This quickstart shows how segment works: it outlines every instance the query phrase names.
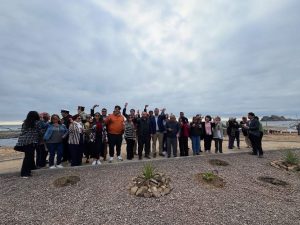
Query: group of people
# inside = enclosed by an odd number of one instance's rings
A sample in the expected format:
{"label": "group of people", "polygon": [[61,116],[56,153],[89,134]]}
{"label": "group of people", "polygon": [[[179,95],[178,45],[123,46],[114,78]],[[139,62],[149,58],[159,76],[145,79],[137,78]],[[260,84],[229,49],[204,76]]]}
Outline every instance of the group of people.
{"label": "group of people", "polygon": [[142,113],[131,108],[128,115],[126,102],[121,114],[121,107],[116,105],[111,114],[107,114],[107,109],[103,108],[101,112],[95,112],[95,108],[100,105],[94,105],[88,114],[84,111],[85,107],[79,105],[77,115],[71,116],[69,111],[65,109],[61,110],[61,117],[57,114],[39,113],[35,111],[30,111],[27,116],[22,125],[21,133],[16,146],[21,147],[25,154],[21,170],[21,176],[25,178],[31,176],[31,170],[38,168],[45,167],[48,153],[49,155],[49,169],[62,168],[62,162],[69,161],[71,166],[78,166],[82,164],[83,154],[88,164],[92,158],[92,165],[101,165],[101,159],[107,160],[107,147],[109,150],[109,162],[113,162],[115,154],[117,160],[122,161],[121,148],[123,137],[126,141],[126,153],[127,160],[132,160],[136,154],[140,160],[144,157],[148,159],[159,156],[168,157],[177,157],[177,146],[179,145],[180,156],[188,156],[189,152],[188,139],[191,138],[193,155],[199,155],[201,151],[201,140],[204,140],[204,152],[210,152],[212,142],[214,139],[216,153],[222,153],[222,144],[224,136],[224,128],[229,136],[229,143],[228,148],[232,150],[235,138],[237,141],[237,146],[239,149],[239,131],[242,130],[248,147],[254,148],[252,154],[262,156],[263,152],[261,146],[262,133],[259,121],[252,112],[248,114],[249,121],[245,116],[239,124],[233,117],[229,120],[226,127],[221,121],[219,116],[212,119],[211,115],[206,115],[203,122],[200,114],[194,116],[190,123],[181,111],[178,120],[174,114],[167,114],[165,108],[161,110],[157,108],[148,111],[148,105],[146,105]]}

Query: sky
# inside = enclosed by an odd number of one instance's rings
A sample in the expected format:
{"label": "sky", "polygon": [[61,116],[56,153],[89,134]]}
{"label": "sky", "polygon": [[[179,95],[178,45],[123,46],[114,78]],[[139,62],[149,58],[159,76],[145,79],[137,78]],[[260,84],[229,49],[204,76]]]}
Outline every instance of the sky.
{"label": "sky", "polygon": [[98,111],[105,106],[110,114],[116,104],[124,108],[124,103],[128,101],[128,109],[132,108],[142,110],[145,104],[149,104],[149,109],[166,108],[166,112],[178,115],[181,110],[189,117],[198,113],[225,116],[246,115],[250,110],[259,115],[290,115],[294,117],[300,116],[300,1],[296,0],[233,0],[229,1],[221,0],[142,0],[138,1],[116,0],[87,0],[83,1],[61,0],[42,1],[38,0],[0,0],[0,121],[23,121],[30,110],[35,110],[39,112],[60,113],[60,109],[69,109],[71,114],[75,114],[79,105],[85,106],[87,112],[95,104],[99,104]]}

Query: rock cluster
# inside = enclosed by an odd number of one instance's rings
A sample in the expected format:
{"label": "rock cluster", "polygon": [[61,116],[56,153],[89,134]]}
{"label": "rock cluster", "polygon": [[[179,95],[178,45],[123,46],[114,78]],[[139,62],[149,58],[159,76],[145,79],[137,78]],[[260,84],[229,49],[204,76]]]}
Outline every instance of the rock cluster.
{"label": "rock cluster", "polygon": [[170,178],[166,177],[166,175],[162,173],[156,173],[151,179],[147,179],[143,176],[139,176],[132,179],[133,183],[129,187],[130,194],[140,197],[150,198],[151,197],[155,197],[157,198],[166,195],[170,193],[172,189],[170,185]]}
{"label": "rock cluster", "polygon": [[274,160],[276,161],[272,161],[270,164],[275,167],[280,169],[284,169],[288,171],[300,171],[300,166],[298,165],[294,165],[286,163],[284,160]]}

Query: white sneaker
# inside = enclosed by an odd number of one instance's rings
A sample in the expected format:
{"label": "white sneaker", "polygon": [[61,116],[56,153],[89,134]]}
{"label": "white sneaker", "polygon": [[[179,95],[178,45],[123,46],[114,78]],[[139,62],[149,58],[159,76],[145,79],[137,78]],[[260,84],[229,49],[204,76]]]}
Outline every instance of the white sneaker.
{"label": "white sneaker", "polygon": [[123,159],[120,155],[117,157],[119,161],[123,161]]}
{"label": "white sneaker", "polygon": [[96,165],[97,163],[97,161],[95,159],[92,163],[92,165]]}
{"label": "white sneaker", "polygon": [[101,163],[99,159],[98,161],[97,159],[96,164],[101,165]]}
{"label": "white sneaker", "polygon": [[58,168],[65,168],[60,164],[55,166]]}
{"label": "white sneaker", "polygon": [[50,166],[49,169],[55,169],[56,168],[54,164],[53,166]]}
{"label": "white sneaker", "polygon": [[111,163],[112,162],[114,158],[112,157],[109,158],[109,163]]}

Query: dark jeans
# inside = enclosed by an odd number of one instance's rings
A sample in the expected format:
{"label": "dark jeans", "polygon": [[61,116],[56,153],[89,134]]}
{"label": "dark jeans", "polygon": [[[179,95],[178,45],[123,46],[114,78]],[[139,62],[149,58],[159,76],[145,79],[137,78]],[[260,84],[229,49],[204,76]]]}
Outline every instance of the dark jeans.
{"label": "dark jeans", "polygon": [[178,138],[179,140],[179,146],[180,152],[180,156],[188,156],[188,137],[180,137]]}
{"label": "dark jeans", "polygon": [[55,164],[59,165],[61,164],[63,152],[63,144],[61,143],[47,143],[47,147],[49,152],[49,167],[54,165],[55,152],[56,153],[57,151],[57,163]]}
{"label": "dark jeans", "polygon": [[207,150],[210,151],[211,149],[211,144],[213,137],[212,139],[212,135],[205,135],[204,138],[204,147],[206,152]]}
{"label": "dark jeans", "polygon": [[198,136],[191,136],[192,148],[194,154],[199,154],[199,153],[201,149],[200,141],[200,137]]}
{"label": "dark jeans", "polygon": [[255,154],[259,153],[259,155],[263,155],[262,144],[262,135],[258,136],[251,134],[249,134],[249,138],[251,142],[253,150],[253,154],[257,155]]}
{"label": "dark jeans", "polygon": [[36,149],[36,166],[39,167],[45,167],[46,165],[46,159],[48,154],[48,150],[47,152],[44,144],[40,144],[42,145],[38,145]]}
{"label": "dark jeans", "polygon": [[165,133],[164,132],[163,141],[163,151],[166,152],[167,152],[167,137]]}
{"label": "dark jeans", "polygon": [[133,139],[128,139],[127,137],[126,141],[127,145],[126,149],[127,153],[127,159],[129,160],[133,159],[134,155],[134,150],[135,140]]}
{"label": "dark jeans", "polygon": [[171,157],[171,147],[173,151],[173,156],[176,157],[177,157],[177,139],[176,137],[172,138],[171,137],[167,137],[167,151],[168,157]]}
{"label": "dark jeans", "polygon": [[82,144],[69,144],[69,147],[71,159],[71,166],[80,166],[82,164],[83,150]]}
{"label": "dark jeans", "polygon": [[229,138],[228,143],[228,149],[233,149],[234,142],[235,138],[235,136],[233,136],[229,135],[228,138]]}
{"label": "dark jeans", "polygon": [[122,134],[108,134],[109,149],[109,153],[110,157],[114,157],[114,149],[115,145],[116,147],[117,156],[120,156],[121,152],[121,148],[122,140],[123,139]]}
{"label": "dark jeans", "polygon": [[218,138],[214,138],[215,144],[215,152],[217,153],[218,152],[222,153],[222,145],[223,139]]}
{"label": "dark jeans", "polygon": [[24,149],[25,157],[24,157],[21,169],[21,176],[31,176],[31,170],[36,169],[34,159],[34,155],[36,147],[36,144],[32,144],[24,146]]}
{"label": "dark jeans", "polygon": [[138,136],[138,154],[141,158],[142,154],[144,148],[145,152],[145,156],[149,156],[150,152],[150,143],[151,137],[149,136]]}

